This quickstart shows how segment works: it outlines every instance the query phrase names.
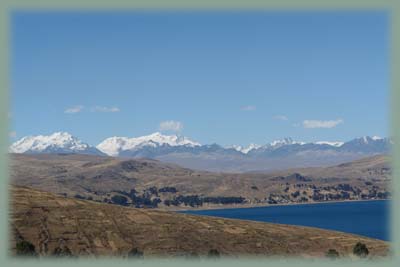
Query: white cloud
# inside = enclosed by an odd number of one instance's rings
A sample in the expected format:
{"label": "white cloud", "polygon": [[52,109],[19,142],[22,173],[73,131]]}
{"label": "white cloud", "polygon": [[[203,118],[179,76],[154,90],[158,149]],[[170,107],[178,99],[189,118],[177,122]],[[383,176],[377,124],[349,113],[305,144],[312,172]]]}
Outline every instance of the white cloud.
{"label": "white cloud", "polygon": [[11,131],[10,133],[9,131],[9,137],[11,138],[15,138],[16,136],[16,132],[15,131]]}
{"label": "white cloud", "polygon": [[287,116],[283,115],[275,115],[273,118],[276,120],[287,121],[288,121],[288,120]]}
{"label": "white cloud", "polygon": [[320,120],[304,120],[303,123],[302,122],[304,128],[333,128],[340,124],[344,122],[342,119],[339,119],[335,120],[328,120],[324,121]]}
{"label": "white cloud", "polygon": [[96,106],[91,109],[92,112],[118,112],[121,110],[117,107],[110,107]]}
{"label": "white cloud", "polygon": [[72,114],[81,112],[83,110],[84,106],[80,105],[72,107],[66,109],[64,112],[64,113],[68,114]]}
{"label": "white cloud", "polygon": [[181,122],[172,120],[168,120],[170,121],[164,121],[160,123],[159,128],[162,131],[171,131],[178,132],[182,130],[183,128],[183,124]]}
{"label": "white cloud", "polygon": [[248,105],[246,106],[242,106],[241,109],[243,111],[252,111],[256,110],[256,106],[252,105]]}

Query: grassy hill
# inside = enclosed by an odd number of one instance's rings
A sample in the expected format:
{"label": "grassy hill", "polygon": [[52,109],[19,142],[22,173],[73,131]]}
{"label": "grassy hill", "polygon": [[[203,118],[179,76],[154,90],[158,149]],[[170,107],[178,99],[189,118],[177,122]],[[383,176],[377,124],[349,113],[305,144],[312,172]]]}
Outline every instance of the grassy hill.
{"label": "grassy hill", "polygon": [[353,246],[359,241],[367,245],[371,257],[378,257],[388,255],[388,243],[381,241],[344,233],[313,228],[235,220],[180,214],[157,210],[139,209],[70,198],[59,196],[53,194],[24,187],[13,187],[11,189],[12,204],[11,211],[11,222],[12,236],[11,251],[16,254],[16,247],[21,248],[21,244],[33,244],[35,253],[42,256],[56,255],[91,256],[107,255],[120,256],[127,256],[130,252],[134,254],[143,253],[145,258],[156,256],[172,257],[177,256],[204,257],[208,255],[211,249],[223,256],[240,256],[251,255],[280,256],[323,257],[329,249],[336,249],[342,257],[351,255]]}
{"label": "grassy hill", "polygon": [[319,201],[386,198],[390,195],[389,186],[391,170],[388,164],[388,158],[384,156],[377,156],[331,167],[295,169],[273,173],[244,173],[239,174],[196,171],[174,165],[147,159],[129,159],[81,155],[31,155],[11,154],[11,182],[15,185],[32,187],[41,190],[72,197],[76,197],[104,202],[112,202],[112,198],[117,195],[127,198],[128,204],[137,206],[150,205],[166,208],[195,207],[200,203],[202,207],[215,206],[221,203],[229,204],[238,203],[249,205],[275,203],[306,203]]}

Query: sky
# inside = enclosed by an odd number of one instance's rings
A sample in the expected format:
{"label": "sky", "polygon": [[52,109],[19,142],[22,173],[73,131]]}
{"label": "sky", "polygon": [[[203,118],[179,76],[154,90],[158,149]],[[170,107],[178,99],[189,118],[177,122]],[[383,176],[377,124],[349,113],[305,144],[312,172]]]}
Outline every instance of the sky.
{"label": "sky", "polygon": [[302,11],[270,12],[252,11],[143,11],[130,12],[14,12],[11,21],[11,83],[10,138],[14,141],[26,135],[50,134],[57,131],[67,131],[93,146],[111,136],[137,137],[159,131],[163,133],[184,135],[203,144],[237,145],[262,144],[288,136],[300,141],[345,141],[365,135],[388,136],[389,66],[389,19],[387,13],[375,11],[308,12]]}

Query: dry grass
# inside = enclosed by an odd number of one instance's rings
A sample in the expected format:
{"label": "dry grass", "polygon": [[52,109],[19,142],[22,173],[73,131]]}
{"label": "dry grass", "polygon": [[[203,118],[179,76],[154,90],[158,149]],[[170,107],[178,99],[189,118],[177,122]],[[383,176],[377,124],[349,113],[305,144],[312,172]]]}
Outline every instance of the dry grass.
{"label": "dry grass", "polygon": [[11,187],[12,198],[11,221],[13,232],[13,240],[11,246],[14,252],[16,241],[26,240],[34,244],[37,252],[43,256],[51,255],[57,247],[66,246],[71,250],[72,254],[82,256],[98,256],[102,255],[125,256],[134,247],[144,252],[144,257],[159,256],[168,257],[188,255],[206,256],[210,249],[216,249],[224,256],[245,256],[249,255],[307,257],[323,257],[329,249],[336,249],[342,256],[346,257],[350,255],[353,247],[358,241],[365,243],[370,251],[372,258],[388,255],[388,243],[381,241],[344,233],[313,228],[236,220],[181,214],[171,212],[131,208],[61,197],[53,194],[22,187]]}

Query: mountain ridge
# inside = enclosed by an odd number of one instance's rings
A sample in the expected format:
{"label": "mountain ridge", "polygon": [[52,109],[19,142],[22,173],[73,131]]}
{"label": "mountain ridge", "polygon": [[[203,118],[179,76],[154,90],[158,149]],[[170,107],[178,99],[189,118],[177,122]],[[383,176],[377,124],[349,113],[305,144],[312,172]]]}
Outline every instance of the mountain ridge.
{"label": "mountain ridge", "polygon": [[346,142],[330,141],[305,142],[295,141],[289,137],[262,145],[252,144],[248,147],[235,146],[225,147],[218,144],[201,144],[187,137],[178,135],[164,135],[158,132],[145,136],[129,138],[116,136],[107,138],[95,147],[91,146],[68,133],[59,132],[48,136],[41,135],[25,137],[12,144],[9,151],[13,153],[24,153],[28,154],[45,153],[65,153],[90,154],[116,157],[151,158],[180,165],[186,167],[200,170],[234,172],[241,172],[306,167],[326,166],[358,159],[363,157],[389,153],[390,147],[393,143],[390,138],[371,137],[367,136],[356,138]]}
{"label": "mountain ridge", "polygon": [[28,136],[24,137],[17,141],[12,144],[9,149],[9,152],[14,153],[29,153],[33,154],[38,153],[80,153],[84,154],[105,155],[105,154],[96,148],[91,146],[88,144],[83,142],[74,136],[66,132],[56,132],[52,134],[45,136],[46,135]]}
{"label": "mountain ridge", "polygon": [[[131,159],[73,154],[66,155],[44,154],[11,154],[10,161],[10,181],[12,185],[26,186],[63,195],[83,197],[104,202],[112,199],[112,195],[121,194],[131,199],[135,205],[148,205],[166,208],[177,208],[182,207],[182,201],[186,203],[184,208],[189,208],[191,201],[196,201],[195,205],[218,206],[218,201],[224,199],[224,203],[258,205],[268,204],[275,201],[279,203],[309,203],[322,200],[345,200],[380,199],[389,197],[390,191],[391,170],[388,156],[377,156],[334,166],[326,167],[294,169],[267,173],[229,173],[198,171],[151,159]],[[167,201],[172,201],[177,204],[168,205]],[[162,202],[154,203],[159,198]],[[205,197],[214,199],[206,201]]]}

